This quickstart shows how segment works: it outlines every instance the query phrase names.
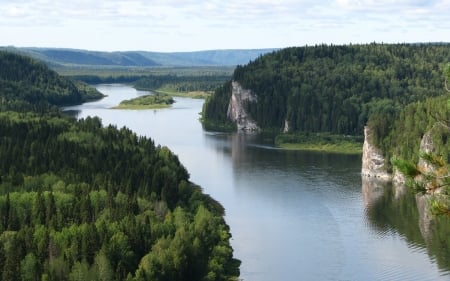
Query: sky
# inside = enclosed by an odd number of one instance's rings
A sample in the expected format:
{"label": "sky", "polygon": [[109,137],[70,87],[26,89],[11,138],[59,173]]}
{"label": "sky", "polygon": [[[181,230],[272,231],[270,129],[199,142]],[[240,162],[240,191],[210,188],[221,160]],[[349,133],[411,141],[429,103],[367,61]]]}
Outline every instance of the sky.
{"label": "sky", "polygon": [[169,52],[220,49],[244,49],[277,48],[322,44],[394,43],[439,42],[450,42],[450,0],[219,0],[204,1],[199,0],[57,0],[0,0],[0,46],[71,48],[104,51],[115,51],[136,50]]}

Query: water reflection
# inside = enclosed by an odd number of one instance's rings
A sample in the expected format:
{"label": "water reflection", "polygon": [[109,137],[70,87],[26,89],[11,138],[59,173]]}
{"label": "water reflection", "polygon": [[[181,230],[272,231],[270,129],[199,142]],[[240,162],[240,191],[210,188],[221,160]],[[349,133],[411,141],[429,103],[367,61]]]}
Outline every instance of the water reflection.
{"label": "water reflection", "polygon": [[372,229],[382,236],[388,235],[393,231],[405,238],[411,248],[420,249],[424,249],[427,253],[432,261],[437,263],[438,267],[442,274],[450,276],[450,243],[448,235],[450,232],[450,219],[442,216],[438,217],[432,215],[430,211],[429,199],[424,196],[416,195],[403,185],[396,185],[362,177],[362,189],[365,206],[365,213]]}
{"label": "water reflection", "polygon": [[[226,209],[226,219],[230,226],[233,236],[232,242],[236,257],[242,260],[241,276],[245,281],[348,280],[446,280],[444,274],[437,272],[437,262],[441,268],[446,268],[446,254],[450,252],[442,242],[420,238],[428,226],[417,227],[421,215],[419,211],[402,211],[403,205],[392,207],[383,214],[384,204],[391,204],[401,193],[390,189],[361,187],[361,157],[318,153],[279,150],[272,147],[270,141],[261,136],[248,134],[229,134],[204,132],[198,120],[203,101],[179,98],[172,108],[157,111],[113,110],[109,109],[123,100],[141,94],[130,87],[123,85],[100,85],[98,89],[109,96],[101,101],[70,108],[82,110],[78,117],[99,116],[105,124],[112,124],[118,127],[126,126],[141,135],[151,137],[158,144],[166,145],[175,152],[191,174],[191,180],[203,187],[205,191],[221,202]],[[442,241],[447,239],[448,229],[441,228],[438,236]],[[406,239],[405,229],[411,224],[417,226]],[[413,212],[413,218],[402,217],[402,212],[409,216],[408,212]],[[404,225],[397,226],[399,220],[404,220]]]}
{"label": "water reflection", "polygon": [[325,181],[335,183],[334,188],[338,188],[348,196],[348,192],[360,194],[360,175],[361,157],[357,155],[329,154],[320,152],[298,151],[292,151],[280,149],[273,146],[273,141],[265,138],[257,134],[235,133],[231,134],[217,133],[206,133],[205,144],[212,148],[217,152],[230,158],[235,175],[243,175],[254,174],[257,170],[265,172],[281,174],[298,179],[302,178],[321,183]]}

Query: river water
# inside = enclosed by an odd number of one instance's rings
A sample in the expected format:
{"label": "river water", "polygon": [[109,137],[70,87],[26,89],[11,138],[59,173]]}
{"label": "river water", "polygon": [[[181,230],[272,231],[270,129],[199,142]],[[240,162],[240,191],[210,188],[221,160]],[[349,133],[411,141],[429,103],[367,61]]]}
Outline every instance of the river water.
{"label": "river water", "polygon": [[78,117],[99,116],[105,125],[111,124],[128,127],[138,134],[150,137],[158,144],[167,146],[176,153],[190,173],[192,181],[198,184],[226,208],[226,221],[230,225],[235,258],[241,259],[241,278],[245,281],[349,280],[450,280],[450,253],[448,241],[449,228],[440,228],[435,232],[429,224],[422,222],[414,196],[407,192],[397,190],[389,186],[363,182],[360,175],[361,157],[331,154],[277,150],[258,135],[232,134],[205,132],[199,121],[203,100],[177,98],[172,108],[156,110],[127,110],[109,109],[124,99],[129,99],[146,93],[124,85],[97,85],[98,90],[108,96],[102,100],[68,108],[78,111]]}

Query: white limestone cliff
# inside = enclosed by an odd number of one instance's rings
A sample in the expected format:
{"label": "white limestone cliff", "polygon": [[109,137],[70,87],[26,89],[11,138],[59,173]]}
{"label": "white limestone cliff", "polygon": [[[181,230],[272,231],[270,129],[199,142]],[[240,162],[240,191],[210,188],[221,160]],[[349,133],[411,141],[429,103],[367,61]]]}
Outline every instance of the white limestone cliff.
{"label": "white limestone cliff", "polygon": [[370,133],[370,129],[366,126],[364,129],[364,139],[362,161],[362,167],[361,174],[366,177],[379,179],[383,180],[390,181],[392,177],[392,175],[388,173],[385,167],[385,160],[383,155],[381,151],[371,143]]}
{"label": "white limestone cliff", "polygon": [[232,81],[232,94],[229,103],[227,113],[229,119],[236,123],[238,130],[243,131],[257,131],[260,129],[256,122],[252,119],[246,111],[244,105],[247,102],[257,102],[257,95],[250,90],[245,89],[236,81]]}
{"label": "white limestone cliff", "polygon": [[285,119],[283,131],[283,133],[289,133],[290,131],[290,125],[288,120],[286,119]]}

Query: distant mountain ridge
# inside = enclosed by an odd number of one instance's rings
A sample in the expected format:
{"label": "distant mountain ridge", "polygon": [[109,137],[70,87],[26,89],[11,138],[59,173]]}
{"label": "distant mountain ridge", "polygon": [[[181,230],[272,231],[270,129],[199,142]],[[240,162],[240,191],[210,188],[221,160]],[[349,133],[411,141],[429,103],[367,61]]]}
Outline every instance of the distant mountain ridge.
{"label": "distant mountain ridge", "polygon": [[19,53],[33,57],[43,61],[52,66],[79,66],[134,67],[183,66],[230,66],[246,64],[260,56],[278,49],[244,49],[222,50],[213,50],[186,52],[166,52],[134,51],[124,51],[110,52],[94,51],[74,49],[50,48],[40,48],[28,47],[24,48],[8,47],[0,47],[2,49]]}

